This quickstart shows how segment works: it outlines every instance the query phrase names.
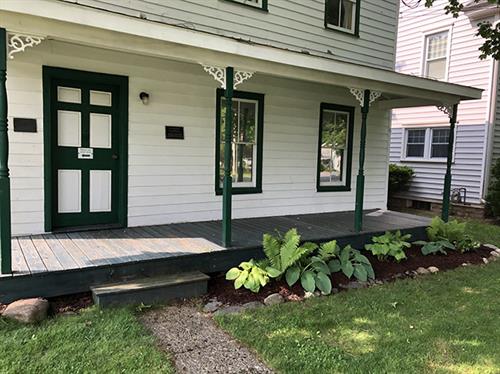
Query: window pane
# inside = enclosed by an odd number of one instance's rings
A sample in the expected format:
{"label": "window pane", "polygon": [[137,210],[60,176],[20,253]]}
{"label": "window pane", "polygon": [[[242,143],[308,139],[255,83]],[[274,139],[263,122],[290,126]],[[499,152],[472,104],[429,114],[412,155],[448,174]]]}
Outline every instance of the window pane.
{"label": "window pane", "polygon": [[447,53],[447,48],[448,32],[445,32],[436,34],[427,37],[427,59],[434,59],[439,58],[446,57]]}
{"label": "window pane", "polygon": [[449,138],[449,129],[434,129],[433,132],[432,143],[444,143],[448,144]]}
{"label": "window pane", "polygon": [[431,156],[433,158],[446,158],[447,156],[448,149],[448,145],[446,144],[433,145],[435,144],[432,145]]}
{"label": "window pane", "polygon": [[324,111],[323,116],[321,137],[320,174],[320,185],[342,184],[344,181],[344,166],[346,154],[349,116],[348,113],[343,113],[328,111]]}
{"label": "window pane", "polygon": [[327,24],[350,30],[354,29],[353,20],[353,16],[356,10],[356,0],[327,0],[326,15],[326,20]]}
{"label": "window pane", "polygon": [[[254,145],[237,143],[232,145],[233,148],[231,164],[231,175],[233,179],[233,183],[249,183],[253,182],[254,151]],[[224,144],[221,144],[220,149],[220,173],[219,171],[220,179],[220,186],[222,187],[224,176]]]}
{"label": "window pane", "polygon": [[425,134],[426,130],[408,130],[408,144],[413,143],[425,143]]}
{"label": "window pane", "polygon": [[432,129],[432,137],[431,158],[446,158],[448,153],[448,145],[450,130],[448,129]]}
{"label": "window pane", "polygon": [[426,130],[416,129],[414,130],[408,130],[407,146],[406,153],[406,157],[424,157],[425,145],[425,140]]}
{"label": "window pane", "polygon": [[407,157],[423,157],[424,155],[424,144],[408,144],[407,147]]}
{"label": "window pane", "polygon": [[[233,128],[232,141],[235,141],[237,139],[238,117],[238,102],[235,100],[233,100],[232,110],[233,112]],[[226,106],[226,102],[225,98],[222,98],[221,111],[221,118],[220,135],[220,139],[223,143],[225,136],[225,128]]]}
{"label": "window pane", "polygon": [[238,138],[240,142],[251,143],[255,143],[256,116],[256,103],[244,102],[240,102],[240,110],[239,114],[240,118],[240,124],[239,134]]}
{"label": "window pane", "polygon": [[426,76],[430,78],[439,79],[444,79],[446,74],[446,66],[447,60],[445,59],[438,59],[440,60],[428,61],[427,64],[427,71]]}

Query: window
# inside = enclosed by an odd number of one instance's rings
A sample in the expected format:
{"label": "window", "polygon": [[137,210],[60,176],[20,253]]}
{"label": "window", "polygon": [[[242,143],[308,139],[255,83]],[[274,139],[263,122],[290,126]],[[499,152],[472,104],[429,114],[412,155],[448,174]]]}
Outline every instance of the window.
{"label": "window", "polygon": [[419,128],[417,129],[406,129],[404,159],[412,160],[416,159],[427,160],[444,161],[448,155],[448,147],[450,132],[449,128]]}
{"label": "window", "polygon": [[446,80],[447,78],[448,35],[448,31],[446,31],[426,36],[425,46],[424,67],[424,76],[431,78],[442,80]]}
{"label": "window", "polygon": [[425,146],[426,130],[417,129],[419,130],[408,130],[406,154],[407,157],[424,157]]}
{"label": "window", "polygon": [[[262,159],[263,129],[264,95],[239,91],[234,91],[233,106],[232,159],[231,167],[233,182],[233,193],[237,194],[262,192]],[[216,128],[216,166],[216,194],[222,194],[222,186],[224,175],[224,135],[226,108],[224,90],[220,89],[217,91]]]}
{"label": "window", "polygon": [[354,117],[354,108],[350,107],[321,103],[319,134],[317,181],[317,191],[350,191],[350,186],[351,174],[352,152]]}
{"label": "window", "polygon": [[268,0],[226,0],[226,1],[243,4],[251,7],[268,11]]}
{"label": "window", "polygon": [[431,154],[431,158],[446,158],[448,154],[448,146],[450,129],[432,129],[432,135]]}
{"label": "window", "polygon": [[360,0],[325,0],[325,27],[358,35],[359,23]]}

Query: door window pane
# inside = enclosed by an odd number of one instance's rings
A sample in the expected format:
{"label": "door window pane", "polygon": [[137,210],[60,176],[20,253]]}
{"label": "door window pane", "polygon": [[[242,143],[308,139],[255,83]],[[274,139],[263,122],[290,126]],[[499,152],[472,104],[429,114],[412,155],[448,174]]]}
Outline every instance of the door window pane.
{"label": "door window pane", "polygon": [[424,157],[425,146],[425,142],[426,130],[424,129],[412,129],[407,131],[407,138],[406,157],[417,157],[421,158]]}
{"label": "door window pane", "polygon": [[347,154],[347,148],[349,133],[349,113],[327,110],[323,110],[320,138],[321,147],[320,152],[320,178],[319,182],[320,186],[345,185]]}
{"label": "door window pane", "polygon": [[81,90],[77,88],[63,87],[59,86],[58,88],[57,86],[57,91],[58,101],[61,102],[73,103],[80,104],[81,102]]}
{"label": "door window pane", "polygon": [[354,31],[355,22],[356,14],[356,0],[326,0],[326,12],[325,16],[327,25],[335,28],[344,29],[350,31]]}
{"label": "door window pane", "polygon": [[448,154],[449,129],[432,129],[432,134],[431,158],[446,158]]}
{"label": "door window pane", "polygon": [[57,114],[57,118],[58,146],[71,147],[81,147],[81,113],[74,111],[68,111],[58,110]]}
{"label": "door window pane", "polygon": [[105,106],[111,106],[112,104],[112,95],[110,92],[94,91],[90,90],[90,104],[92,105]]}
{"label": "door window pane", "polygon": [[[257,141],[257,133],[258,103],[257,101],[241,99],[233,99],[233,115],[232,148],[231,173],[234,187],[251,187],[255,186],[256,159]],[[226,107],[224,97],[221,101],[221,116],[220,139],[220,169],[219,174],[221,188],[224,176],[224,142],[225,120]]]}

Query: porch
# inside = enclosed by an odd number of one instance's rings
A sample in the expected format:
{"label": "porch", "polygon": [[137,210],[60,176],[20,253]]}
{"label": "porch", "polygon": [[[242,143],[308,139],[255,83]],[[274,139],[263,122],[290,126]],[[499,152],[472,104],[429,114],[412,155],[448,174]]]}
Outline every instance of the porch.
{"label": "porch", "polygon": [[263,256],[261,244],[263,233],[277,231],[284,232],[294,227],[301,233],[303,240],[320,242],[335,239],[342,245],[350,244],[360,248],[373,236],[388,230],[399,229],[413,234],[415,240],[422,237],[430,219],[413,215],[389,211],[370,210],[364,212],[364,231],[356,234],[351,224],[354,218],[354,211],[241,219],[233,220],[233,246],[227,249],[222,246],[221,237],[222,226],[220,221],[211,221],[95,231],[84,231],[16,237],[12,239],[13,274],[0,276],[0,302],[6,302],[23,297],[42,296],[46,297],[87,291],[94,285],[125,279],[196,270],[208,273],[224,271],[244,260]]}

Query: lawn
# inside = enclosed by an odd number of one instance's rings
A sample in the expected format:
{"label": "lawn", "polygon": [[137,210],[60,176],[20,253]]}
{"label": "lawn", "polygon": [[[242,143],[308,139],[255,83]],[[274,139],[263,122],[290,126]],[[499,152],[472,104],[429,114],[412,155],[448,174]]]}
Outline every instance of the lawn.
{"label": "lawn", "polygon": [[101,311],[94,307],[83,311],[77,316],[60,316],[49,320],[37,326],[26,326],[0,319],[0,372],[6,373],[174,373],[167,356],[156,348],[153,338],[145,332],[131,309],[121,309]]}
{"label": "lawn", "polygon": [[[290,303],[248,312],[242,315],[217,317],[219,324],[243,343],[254,349],[270,366],[283,373],[482,373],[500,373],[500,261],[486,266],[467,267],[444,273],[400,281],[369,289],[353,290],[332,296],[309,300],[303,303]],[[468,230],[479,240],[500,244],[500,227],[487,225],[472,220],[468,225]]]}

